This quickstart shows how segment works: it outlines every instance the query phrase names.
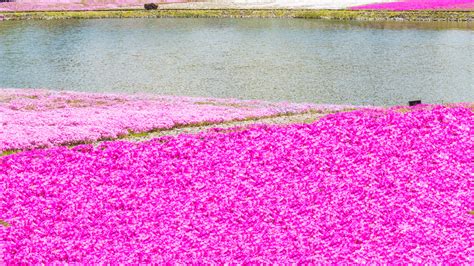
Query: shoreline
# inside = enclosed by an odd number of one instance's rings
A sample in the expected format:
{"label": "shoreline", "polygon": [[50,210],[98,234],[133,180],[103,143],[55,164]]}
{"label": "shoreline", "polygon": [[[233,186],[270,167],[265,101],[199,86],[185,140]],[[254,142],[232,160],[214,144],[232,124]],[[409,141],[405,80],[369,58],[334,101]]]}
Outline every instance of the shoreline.
{"label": "shoreline", "polygon": [[211,8],[207,9],[177,9],[161,8],[157,10],[149,11],[138,9],[103,10],[83,11],[0,11],[0,21],[19,20],[42,20],[65,19],[95,19],[118,18],[289,18],[312,19],[343,20],[370,21],[423,21],[468,22],[474,21],[474,11],[432,11],[428,10],[412,11],[393,11],[359,10],[320,10],[298,9],[215,9]]}

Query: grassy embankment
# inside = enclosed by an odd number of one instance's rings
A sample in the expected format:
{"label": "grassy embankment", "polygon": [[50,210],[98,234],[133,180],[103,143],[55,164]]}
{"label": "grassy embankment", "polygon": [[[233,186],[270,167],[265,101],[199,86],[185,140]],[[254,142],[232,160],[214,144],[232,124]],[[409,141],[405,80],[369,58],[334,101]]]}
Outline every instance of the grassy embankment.
{"label": "grassy embankment", "polygon": [[474,11],[375,11],[353,10],[308,10],[286,9],[161,9],[150,11],[137,9],[135,10],[113,10],[91,11],[49,11],[15,12],[0,12],[0,16],[5,20],[52,19],[88,19],[111,18],[295,18],[318,19],[349,20],[366,20],[370,21],[375,20],[431,21],[474,21]]}

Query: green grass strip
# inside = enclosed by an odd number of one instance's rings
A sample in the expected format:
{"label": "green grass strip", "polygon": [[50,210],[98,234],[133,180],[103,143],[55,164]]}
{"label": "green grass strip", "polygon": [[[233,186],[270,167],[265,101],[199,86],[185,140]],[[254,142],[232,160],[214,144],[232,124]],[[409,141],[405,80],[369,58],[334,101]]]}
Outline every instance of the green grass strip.
{"label": "green grass strip", "polygon": [[0,12],[0,16],[5,20],[28,20],[32,19],[39,20],[64,19],[89,19],[112,18],[291,18],[314,19],[349,20],[366,20],[370,21],[374,20],[433,21],[474,21],[474,11],[431,11],[427,10],[419,11],[378,11],[356,10],[319,10],[285,9],[161,9],[148,11],[140,9],[127,10],[110,10],[88,11],[42,11],[20,12]]}

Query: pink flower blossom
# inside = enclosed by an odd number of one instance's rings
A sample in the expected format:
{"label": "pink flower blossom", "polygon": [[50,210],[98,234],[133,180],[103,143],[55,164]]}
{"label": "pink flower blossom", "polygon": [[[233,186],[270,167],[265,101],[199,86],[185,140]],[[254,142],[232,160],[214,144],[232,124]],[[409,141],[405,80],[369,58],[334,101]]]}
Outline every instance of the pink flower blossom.
{"label": "pink flower blossom", "polygon": [[464,10],[474,9],[474,0],[405,0],[403,1],[392,2],[382,3],[376,3],[354,7],[352,9],[356,10],[375,9],[396,10],[400,11],[407,10],[422,10],[426,9],[430,10],[445,9],[466,9]]}
{"label": "pink flower blossom", "polygon": [[110,9],[131,8],[138,8],[143,9],[143,4],[148,2],[163,3],[173,3],[186,2],[186,0],[157,0],[153,1],[141,0],[74,0],[39,0],[41,1],[33,0],[18,0],[14,2],[0,2],[0,11],[38,11],[47,10],[54,11],[66,10],[64,11],[73,10],[81,10],[79,11],[88,10]]}
{"label": "pink flower blossom", "polygon": [[269,126],[259,125],[233,131],[216,129],[202,134],[159,138],[145,142],[135,143],[119,141],[104,143],[97,147],[84,145],[69,149],[65,147],[28,151],[0,158],[0,219],[12,226],[0,226],[0,236],[4,249],[4,261],[8,264],[31,263],[167,263],[317,263],[472,264],[473,258],[474,215],[468,213],[474,209],[473,179],[474,165],[473,112],[465,107],[425,107],[412,108],[409,113],[398,110],[364,110],[329,115],[315,123],[286,126]]}

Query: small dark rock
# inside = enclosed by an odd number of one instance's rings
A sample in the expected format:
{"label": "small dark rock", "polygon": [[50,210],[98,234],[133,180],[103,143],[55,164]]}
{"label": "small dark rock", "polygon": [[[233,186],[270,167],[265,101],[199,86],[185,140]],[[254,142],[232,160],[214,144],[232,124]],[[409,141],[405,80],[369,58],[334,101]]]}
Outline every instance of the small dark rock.
{"label": "small dark rock", "polygon": [[408,102],[409,106],[414,106],[422,103],[421,100],[413,100],[415,101],[410,101]]}
{"label": "small dark rock", "polygon": [[145,5],[144,3],[144,8],[147,10],[154,10],[158,9],[158,5],[154,3],[146,3]]}

